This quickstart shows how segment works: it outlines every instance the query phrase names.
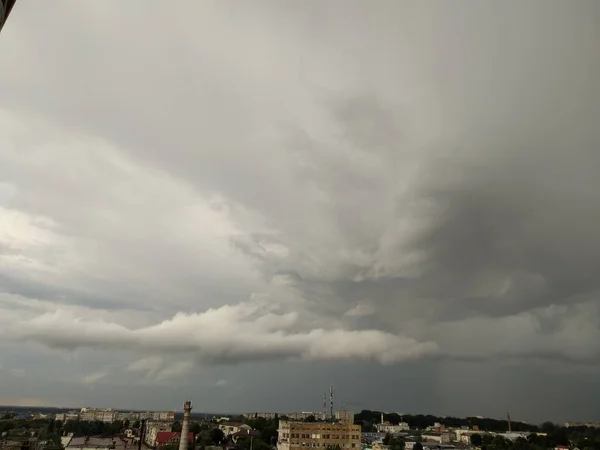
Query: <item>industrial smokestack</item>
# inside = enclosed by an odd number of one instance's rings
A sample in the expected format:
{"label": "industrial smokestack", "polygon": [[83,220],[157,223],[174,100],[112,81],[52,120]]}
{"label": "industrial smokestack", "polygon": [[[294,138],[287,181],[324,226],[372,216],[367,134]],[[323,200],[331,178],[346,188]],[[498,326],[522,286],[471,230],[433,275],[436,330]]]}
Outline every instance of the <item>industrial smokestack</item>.
{"label": "industrial smokestack", "polygon": [[327,394],[323,393],[323,400],[322,411],[322,415],[321,419],[322,421],[326,421],[326,395]]}
{"label": "industrial smokestack", "polygon": [[189,438],[188,440],[189,435],[190,419],[192,407],[191,401],[186,401],[184,404],[184,413],[181,434],[179,446],[179,450],[188,450]]}

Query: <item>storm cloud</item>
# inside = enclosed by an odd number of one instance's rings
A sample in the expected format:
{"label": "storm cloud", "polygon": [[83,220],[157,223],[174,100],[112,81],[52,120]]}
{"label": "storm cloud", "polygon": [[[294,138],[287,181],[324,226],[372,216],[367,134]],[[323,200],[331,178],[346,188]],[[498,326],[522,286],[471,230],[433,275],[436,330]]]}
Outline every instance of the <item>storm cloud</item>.
{"label": "storm cloud", "polygon": [[[372,2],[182,2],[176,7],[157,1],[85,4],[74,1],[16,5],[0,39],[0,364],[7,371],[0,388],[35,402],[58,402],[66,369],[81,386],[72,403],[115,400],[132,385],[129,403],[145,402],[144,389],[175,382],[174,391],[143,405],[179,405],[171,399],[197,389],[212,409],[304,409],[316,383],[340,382],[348,402],[363,407],[464,414],[504,414],[538,420],[543,410],[560,420],[599,413],[583,383],[600,370],[600,244],[596,225],[600,220],[600,48],[600,5],[595,1],[463,2],[448,3]],[[540,394],[534,406],[522,399],[542,372],[551,379],[552,404]],[[276,369],[298,388],[285,399],[268,391],[285,386],[263,384]],[[399,378],[415,392],[388,394]],[[488,399],[463,393],[470,388],[489,389]],[[42,363],[51,368],[43,378],[32,375]],[[572,398],[581,398],[580,412],[567,410]],[[214,397],[213,387],[228,385],[228,394]],[[233,395],[250,389],[254,393],[241,399]]]}

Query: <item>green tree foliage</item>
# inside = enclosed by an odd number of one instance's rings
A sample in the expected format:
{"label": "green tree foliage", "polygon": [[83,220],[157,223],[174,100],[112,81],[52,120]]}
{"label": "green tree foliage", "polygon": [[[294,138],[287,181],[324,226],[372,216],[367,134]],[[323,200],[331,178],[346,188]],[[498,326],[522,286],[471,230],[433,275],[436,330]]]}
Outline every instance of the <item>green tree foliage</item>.
{"label": "green tree foliage", "polygon": [[[384,420],[388,421],[393,424],[397,424],[401,422],[406,422],[411,428],[424,429],[434,423],[440,423],[448,427],[454,427],[459,428],[465,426],[469,427],[478,426],[480,430],[499,432],[504,432],[508,429],[506,420],[499,420],[487,418],[483,418],[469,417],[465,418],[447,417],[440,417],[429,415],[401,415],[394,413],[384,415]],[[354,416],[355,423],[363,426],[363,431],[372,431],[373,425],[379,423],[381,419],[381,411],[364,410]],[[537,426],[515,421],[510,423],[513,431],[529,431],[534,432],[539,430]]]}
{"label": "green tree foliage", "polygon": [[387,433],[385,437],[384,437],[382,441],[384,445],[389,445],[391,450],[404,450],[405,446],[405,442],[403,438],[393,436],[389,433]]}
{"label": "green tree foliage", "polygon": [[[246,424],[250,426],[255,430],[259,431],[261,441],[270,445],[275,445],[277,441],[277,432],[279,420],[280,418],[276,417],[272,419],[257,418],[246,420]],[[281,420],[286,420],[282,418]]]}
{"label": "green tree foliage", "polygon": [[472,445],[477,447],[481,447],[483,443],[483,440],[481,435],[477,433],[471,435],[471,443]]}
{"label": "green tree foliage", "polygon": [[423,450],[423,445],[419,442],[415,443],[415,444],[413,448],[413,450]]}
{"label": "green tree foliage", "polygon": [[172,425],[171,431],[174,432],[180,433],[182,428],[182,422],[180,421],[174,421]]}
{"label": "green tree foliage", "polygon": [[210,430],[210,439],[213,445],[219,445],[225,442],[225,436],[223,431],[222,430],[218,428],[213,428],[215,429]]}
{"label": "green tree foliage", "polygon": [[240,438],[237,442],[237,446],[239,450],[250,450],[252,447],[252,450],[270,450],[270,446],[265,443],[262,439],[258,438]]}
{"label": "green tree foliage", "polygon": [[212,438],[211,440],[210,434],[210,430],[203,430],[196,438],[196,443],[201,446],[203,447],[213,445]]}
{"label": "green tree foliage", "polygon": [[194,435],[198,435],[203,429],[200,423],[198,422],[192,422],[190,425],[190,433],[191,431]]}

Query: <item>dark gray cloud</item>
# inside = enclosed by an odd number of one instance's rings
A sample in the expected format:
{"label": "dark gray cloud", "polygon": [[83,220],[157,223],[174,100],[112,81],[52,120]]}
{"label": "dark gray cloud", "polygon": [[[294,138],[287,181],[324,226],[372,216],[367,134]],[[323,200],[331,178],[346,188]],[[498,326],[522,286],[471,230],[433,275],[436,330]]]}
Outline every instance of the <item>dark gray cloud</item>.
{"label": "dark gray cloud", "polygon": [[[400,2],[307,2],[291,7],[268,1],[233,7],[227,2],[185,2],[178,8],[141,0],[123,6],[70,4],[17,5],[0,39],[0,141],[0,335],[0,366],[12,377],[0,377],[0,388],[30,402],[119,403],[125,391],[131,406],[147,407],[145,389],[172,386],[156,399],[157,407],[175,407],[197,384],[210,409],[310,409],[316,383],[338,382],[348,405],[396,410],[465,414],[504,414],[506,410],[528,419],[577,417],[571,398],[581,399],[581,415],[598,414],[582,387],[597,370],[600,343],[597,223],[599,219],[600,62],[597,2],[477,2],[425,5]],[[287,374],[286,383],[266,383],[274,369]],[[47,366],[48,377],[14,377]],[[535,383],[541,373],[551,373],[547,387]],[[534,391],[538,412],[522,399]],[[60,378],[78,386],[70,395]],[[228,394],[213,392],[226,382]],[[483,402],[478,389],[490,392]]]}

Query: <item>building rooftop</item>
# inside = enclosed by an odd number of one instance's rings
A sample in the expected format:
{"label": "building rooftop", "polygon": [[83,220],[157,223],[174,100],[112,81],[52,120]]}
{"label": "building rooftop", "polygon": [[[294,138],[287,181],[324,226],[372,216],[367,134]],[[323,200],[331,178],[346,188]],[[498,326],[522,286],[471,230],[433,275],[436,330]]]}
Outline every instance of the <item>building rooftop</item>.
{"label": "building rooftop", "polygon": [[[159,445],[163,444],[175,438],[179,438],[180,437],[180,433],[176,432],[158,432],[157,435],[156,439],[156,443]],[[189,433],[188,438],[189,442],[194,442],[194,437],[193,433]]]}

